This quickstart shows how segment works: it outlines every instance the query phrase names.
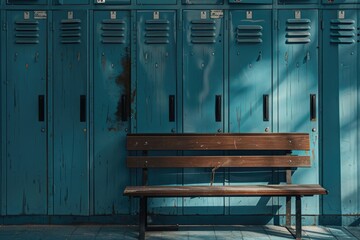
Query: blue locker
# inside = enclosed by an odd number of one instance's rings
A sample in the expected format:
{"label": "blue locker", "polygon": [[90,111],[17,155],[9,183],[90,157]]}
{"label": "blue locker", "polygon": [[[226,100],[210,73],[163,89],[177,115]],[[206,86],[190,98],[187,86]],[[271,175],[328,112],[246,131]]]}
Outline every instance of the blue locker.
{"label": "blue locker", "polygon": [[[183,15],[183,130],[185,133],[196,132],[206,132],[210,133],[223,132],[224,126],[223,103],[224,105],[224,41],[224,23],[222,10],[184,10]],[[224,214],[224,198],[184,198],[184,214]],[[211,169],[184,169],[184,174],[183,181],[185,185],[190,184],[199,184],[210,185],[212,177]],[[224,175],[223,170],[217,170],[215,175],[214,184],[223,184],[224,180]]]}
{"label": "blue locker", "polygon": [[76,5],[85,4],[89,4],[89,0],[53,0],[54,2],[54,4],[59,5]]}
{"label": "blue locker", "polygon": [[182,4],[195,4],[199,5],[201,4],[205,5],[210,4],[222,4],[225,2],[222,0],[182,0]]}
{"label": "blue locker", "polygon": [[47,27],[46,12],[43,12],[41,19],[32,11],[7,11],[7,57],[6,75],[7,79],[6,92],[6,102],[7,106],[6,121],[6,197],[7,205],[6,214],[11,215],[47,214],[47,121],[46,107],[47,97],[46,91],[47,73]]}
{"label": "blue locker", "polygon": [[224,58],[223,31],[223,10],[203,10],[185,10],[183,16],[183,107],[183,132],[223,132],[224,124],[223,119],[224,81],[224,69],[223,62]]}
{"label": "blue locker", "polygon": [[53,92],[54,152],[54,214],[72,214],[77,215],[88,214],[89,210],[89,180],[88,131],[88,96],[87,92],[88,70],[88,18],[87,11],[83,10],[75,11],[54,11],[53,16],[53,26],[54,30],[53,45],[53,54],[54,58],[53,65]]}
{"label": "blue locker", "polygon": [[131,2],[131,0],[94,0],[94,4],[109,5],[115,5],[130,4]]}
{"label": "blue locker", "polygon": [[129,213],[129,198],[122,196],[122,191],[130,182],[129,170],[126,166],[126,147],[125,137],[129,127],[130,81],[130,69],[131,65],[130,54],[130,13],[127,11],[96,11],[94,14],[94,68],[94,182],[95,214],[124,214]]}
{"label": "blue locker", "polygon": [[[319,143],[318,128],[318,80],[319,76],[318,65],[318,10],[279,10],[278,15],[279,22],[278,39],[278,81],[277,86],[279,116],[278,119],[279,132],[304,132],[310,134],[311,144],[311,159],[312,167],[308,169],[299,169],[293,174],[293,183],[319,183],[319,166],[318,147]],[[319,204],[318,197],[312,197],[303,199],[303,212],[306,214],[319,214]]]}
{"label": "blue locker", "polygon": [[176,132],[176,90],[177,68],[176,37],[176,16],[175,11],[138,11],[137,14],[137,63],[136,116],[136,128],[138,133],[157,132],[161,133]]}
{"label": "blue locker", "polygon": [[160,5],[167,4],[176,4],[177,2],[177,0],[137,0],[137,4],[141,5],[154,4]]}
{"label": "blue locker", "polygon": [[42,4],[47,4],[47,0],[6,0],[7,4],[20,4],[27,5]]}
{"label": "blue locker", "polygon": [[[233,133],[246,132],[267,132],[271,131],[272,121],[271,101],[272,95],[272,10],[235,10],[230,12],[229,61],[229,131]],[[230,198],[230,214],[248,214],[250,210],[253,214],[272,214],[271,198],[266,197],[260,198]],[[262,169],[262,174],[252,171],[236,171],[232,170],[229,175],[229,183],[234,185],[245,184],[248,182],[260,182],[269,183],[273,181],[273,175],[271,170],[266,169]]]}
{"label": "blue locker", "polygon": [[[158,132],[165,133],[177,132],[176,115],[177,97],[176,93],[177,75],[176,15],[176,11],[137,11],[137,68],[136,101],[136,129],[138,133],[154,133]],[[148,206],[151,212],[162,214],[177,214],[177,198],[150,198]],[[152,169],[150,173],[149,184],[177,184],[179,175],[177,169]]]}
{"label": "blue locker", "polygon": [[358,84],[359,78],[358,71],[359,67],[358,44],[358,10],[350,10],[327,10],[323,12],[323,20],[324,24],[323,37],[323,119],[323,172],[324,180],[323,185],[328,189],[331,194],[324,196],[324,201],[323,208],[324,214],[354,214],[359,212],[358,206],[354,203],[359,202],[359,197],[357,193],[359,188],[357,179],[358,177],[360,164],[358,162],[358,128],[357,124],[358,118]]}

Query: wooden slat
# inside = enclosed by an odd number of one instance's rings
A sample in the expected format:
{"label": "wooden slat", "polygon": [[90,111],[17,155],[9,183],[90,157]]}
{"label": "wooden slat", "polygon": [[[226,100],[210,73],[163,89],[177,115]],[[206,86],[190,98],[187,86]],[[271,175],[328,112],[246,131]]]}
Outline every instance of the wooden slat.
{"label": "wooden slat", "polygon": [[309,134],[303,133],[268,133],[264,134],[129,134],[127,137],[127,149],[130,150],[310,150]]}
{"label": "wooden slat", "polygon": [[213,168],[226,167],[310,167],[311,165],[309,156],[289,156],[283,155],[285,156],[155,156],[127,156],[127,166],[130,168],[182,168],[205,167]]}
{"label": "wooden slat", "polygon": [[303,185],[257,185],[235,186],[128,186],[124,191],[124,195],[138,197],[142,196],[147,197],[202,197],[231,196],[297,196],[295,195],[303,196],[322,195],[328,193],[321,185],[314,184]]}

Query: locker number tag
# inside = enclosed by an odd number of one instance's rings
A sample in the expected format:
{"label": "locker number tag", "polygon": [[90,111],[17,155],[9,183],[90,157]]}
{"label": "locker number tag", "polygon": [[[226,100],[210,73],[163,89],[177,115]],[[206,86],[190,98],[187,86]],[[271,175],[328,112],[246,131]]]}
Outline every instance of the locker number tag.
{"label": "locker number tag", "polygon": [[253,12],[251,11],[246,11],[246,19],[250,20],[253,19]]}
{"label": "locker number tag", "polygon": [[160,15],[158,11],[155,11],[153,14],[153,18],[154,20],[158,20],[160,17]]}
{"label": "locker number tag", "polygon": [[296,12],[295,10],[295,19],[301,19],[301,11],[297,10]]}
{"label": "locker number tag", "polygon": [[339,11],[338,12],[338,19],[345,19],[345,11],[341,10]]}
{"label": "locker number tag", "polygon": [[26,20],[30,19],[30,12],[26,11],[24,13],[24,20]]}
{"label": "locker number tag", "polygon": [[34,11],[34,19],[47,19],[47,12],[45,11]]}
{"label": "locker number tag", "polygon": [[110,18],[113,20],[117,18],[117,12],[115,11],[111,11],[110,14]]}
{"label": "locker number tag", "polygon": [[97,3],[105,3],[105,0],[97,0]]}
{"label": "locker number tag", "polygon": [[201,19],[207,19],[207,12],[205,11],[201,11],[201,17],[200,15]]}
{"label": "locker number tag", "polygon": [[210,18],[214,19],[218,19],[223,17],[223,10],[211,10],[210,14]]}
{"label": "locker number tag", "polygon": [[73,11],[69,11],[68,14],[68,19],[70,20],[74,18]]}

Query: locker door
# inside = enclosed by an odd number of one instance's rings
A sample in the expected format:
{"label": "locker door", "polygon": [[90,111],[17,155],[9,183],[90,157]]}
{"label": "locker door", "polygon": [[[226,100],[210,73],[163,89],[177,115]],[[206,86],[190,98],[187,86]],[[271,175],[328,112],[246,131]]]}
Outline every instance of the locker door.
{"label": "locker door", "polygon": [[178,0],[137,0],[137,4],[140,5],[155,4],[176,4],[176,1]]}
{"label": "locker door", "polygon": [[176,48],[176,37],[175,24],[176,18],[175,11],[138,11],[137,16],[138,31],[137,34],[137,92],[136,128],[138,133],[176,132],[176,81],[177,77]]}
{"label": "locker door", "polygon": [[[223,75],[224,71],[223,62],[223,53],[224,49],[223,42],[223,14],[222,10],[217,11],[201,10],[185,10],[183,13],[183,123],[183,131],[187,133],[192,132],[222,132],[224,127],[223,104],[224,99],[223,90],[224,86]],[[225,202],[223,197],[215,198],[184,198],[183,202],[184,210],[184,214],[224,214],[224,208]],[[188,185],[197,184],[201,183],[208,186],[211,182],[222,185],[224,184],[224,174],[223,170],[217,170],[212,182],[212,172],[208,169],[184,169],[183,184]],[[185,153],[186,154],[194,155],[196,153]]]}
{"label": "locker door", "polygon": [[272,4],[273,2],[273,0],[229,0],[230,5],[231,3],[242,4]]}
{"label": "locker door", "polygon": [[319,3],[319,0],[279,0],[279,4],[314,4]]}
{"label": "locker door", "polygon": [[230,30],[229,69],[230,73],[229,88],[229,108],[230,132],[265,132],[270,131],[271,123],[271,105],[272,73],[272,20],[271,11],[265,10],[256,10],[252,11],[240,10],[230,12]]}
{"label": "locker door", "polygon": [[22,11],[7,11],[7,18],[8,27],[7,38],[7,65],[6,69],[7,85],[6,94],[7,104],[7,112],[6,116],[7,120],[6,133],[7,138],[6,145],[7,152],[6,171],[6,185],[7,215],[47,214],[47,143],[46,104],[47,100],[46,87],[47,57],[47,35],[47,19],[35,19],[34,12]]}
{"label": "locker door", "polygon": [[[238,10],[234,11],[230,11],[229,66],[229,112],[230,132],[234,133],[243,132],[266,132],[271,131],[272,121],[271,101],[272,95],[272,14],[271,10]],[[230,198],[230,214],[247,214],[251,212],[255,214],[272,214],[272,202],[270,197],[246,198]],[[268,169],[261,169],[261,174],[253,170],[249,171],[241,169],[237,171],[232,170],[229,176],[229,183],[234,185],[247,184],[254,182],[262,182],[265,184],[273,182],[273,172]]]}
{"label": "locker door", "polygon": [[324,27],[323,36],[323,162],[323,172],[324,180],[323,185],[332,193],[324,197],[324,214],[352,214],[358,212],[357,206],[352,203],[358,202],[359,195],[355,194],[359,189],[358,182],[353,180],[358,178],[360,164],[358,162],[358,132],[356,131],[358,119],[358,107],[356,104],[358,101],[358,51],[358,10],[330,10],[324,11],[323,16]]}
{"label": "locker door", "polygon": [[88,41],[87,37],[88,33],[88,17],[86,11],[79,10],[75,11],[57,11],[53,12],[54,36],[53,50],[54,54],[53,71],[54,71],[53,96],[54,140],[54,214],[88,214],[89,208],[89,170],[88,147],[88,109],[87,104],[89,99],[87,93],[88,67]]}
{"label": "locker door", "polygon": [[59,5],[76,5],[85,4],[89,4],[89,0],[53,0],[54,2],[54,4]]}
{"label": "locker door", "polygon": [[95,197],[95,214],[128,214],[129,202],[127,197],[122,197],[122,190],[125,186],[130,184],[129,170],[126,166],[125,155],[126,155],[125,142],[126,133],[129,127],[129,122],[130,78],[130,13],[126,11],[99,11],[94,13],[94,20],[95,24],[94,29],[95,36],[94,43],[94,139],[94,158],[95,165],[94,169]]}
{"label": "locker door", "polygon": [[107,5],[115,5],[130,4],[130,1],[132,0],[94,0],[95,5],[96,4]]}
{"label": "locker door", "polygon": [[222,4],[225,2],[222,0],[182,0],[182,4],[198,4],[196,5],[204,4],[202,5],[207,4],[205,5],[210,4]]}
{"label": "locker door", "polygon": [[359,0],[322,0],[322,3],[325,4],[348,4],[359,3]]}
{"label": "locker door", "polygon": [[183,116],[184,132],[223,132],[224,125],[223,110],[223,90],[224,86],[223,79],[224,75],[223,58],[223,27],[222,10],[216,11],[185,10],[183,17],[184,21],[183,25],[184,29],[183,46]]}
{"label": "locker door", "polygon": [[[279,19],[278,46],[279,50],[278,61],[278,101],[279,117],[278,122],[279,128],[279,132],[301,132],[310,133],[311,145],[311,159],[312,167],[308,169],[297,169],[293,175],[293,183],[319,183],[318,132],[318,47],[318,14],[317,10],[279,10]],[[313,197],[303,199],[303,206],[304,213],[319,213],[319,207],[318,197]]]}

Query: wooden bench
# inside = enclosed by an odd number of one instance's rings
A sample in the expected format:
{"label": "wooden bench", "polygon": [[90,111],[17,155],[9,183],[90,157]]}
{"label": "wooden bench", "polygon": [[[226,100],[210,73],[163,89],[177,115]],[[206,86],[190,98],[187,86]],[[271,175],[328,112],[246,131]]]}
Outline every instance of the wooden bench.
{"label": "wooden bench", "polygon": [[[308,196],[327,194],[327,190],[317,184],[292,184],[291,178],[293,170],[299,167],[311,167],[309,155],[310,147],[309,134],[295,133],[279,133],[267,134],[128,134],[127,139],[127,151],[141,151],[127,157],[127,167],[132,168],[142,168],[142,186],[127,186],[124,191],[124,195],[140,198],[139,229],[139,239],[145,239],[145,232],[151,227],[147,225],[147,198],[152,197],[205,197],[228,196],[281,196],[286,197],[286,226],[296,239],[301,239],[302,232],[301,215],[301,197]],[[222,167],[231,168],[277,168],[284,169],[286,176],[286,183],[266,185],[216,186],[209,184],[209,186],[148,186],[148,168],[211,168],[213,173],[212,180],[217,169]],[[171,156],[148,156],[148,151],[159,151],[203,151],[218,150],[225,151],[231,155],[213,156],[179,156],[175,154]],[[291,227],[291,196],[296,198],[296,225],[295,232]],[[303,150],[305,154],[301,156],[290,155],[292,150]],[[231,154],[236,150],[242,150],[236,153],[252,151],[252,154],[242,155]]]}

